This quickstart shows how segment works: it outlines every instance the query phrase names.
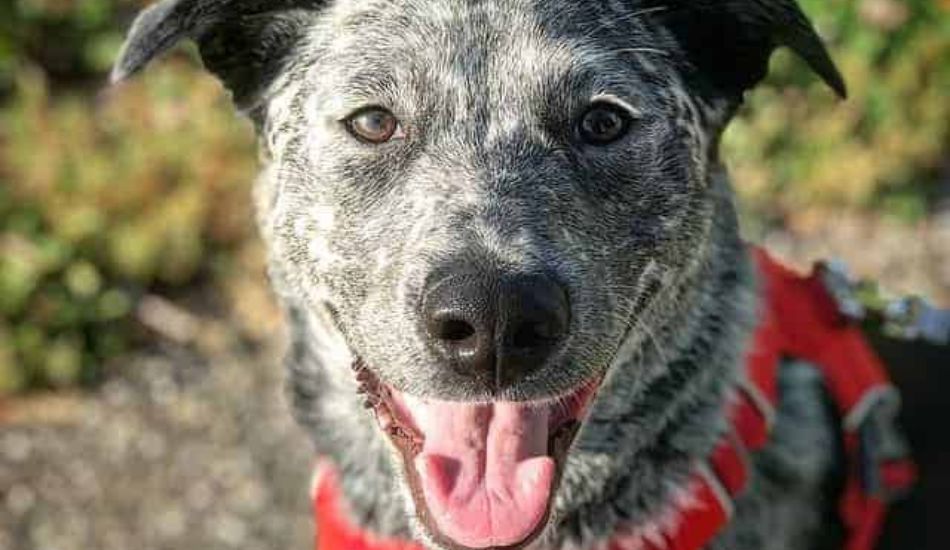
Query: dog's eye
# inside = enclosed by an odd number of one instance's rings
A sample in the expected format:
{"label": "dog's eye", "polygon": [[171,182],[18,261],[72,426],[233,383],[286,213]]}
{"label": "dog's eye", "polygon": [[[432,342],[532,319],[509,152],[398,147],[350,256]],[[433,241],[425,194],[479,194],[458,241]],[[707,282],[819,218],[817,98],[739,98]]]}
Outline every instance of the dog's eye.
{"label": "dog's eye", "polygon": [[593,145],[605,145],[617,140],[628,132],[631,122],[631,114],[621,107],[607,102],[599,102],[593,104],[584,114],[578,122],[578,132],[580,137],[585,143]]}
{"label": "dog's eye", "polygon": [[347,128],[351,134],[363,141],[374,144],[379,144],[387,142],[394,138],[399,137],[402,132],[398,119],[389,111],[380,107],[369,107],[356,112],[344,121]]}

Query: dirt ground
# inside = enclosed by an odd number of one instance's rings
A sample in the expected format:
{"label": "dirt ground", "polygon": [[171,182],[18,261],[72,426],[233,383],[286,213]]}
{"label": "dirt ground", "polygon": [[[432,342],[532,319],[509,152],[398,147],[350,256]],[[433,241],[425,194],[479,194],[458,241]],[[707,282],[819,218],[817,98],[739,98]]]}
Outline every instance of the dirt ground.
{"label": "dirt ground", "polygon": [[162,341],[123,364],[100,389],[90,394],[44,395],[21,399],[0,409],[0,550],[129,550],[234,549],[257,550],[307,548],[310,537],[307,499],[309,444],[290,419],[281,388],[277,343],[256,346],[248,342],[230,322],[201,319],[202,339],[187,343]]}
{"label": "dirt ground", "polygon": [[[253,306],[243,320],[200,313],[156,298],[143,313],[144,322],[157,330],[155,344],[114,368],[105,384],[93,392],[37,395],[0,403],[0,550],[121,550],[242,549],[251,550],[306,549],[311,542],[307,499],[309,444],[293,424],[281,391],[280,330],[268,330],[249,339],[244,328],[257,312]],[[855,218],[813,221],[794,228],[797,233],[775,232],[762,237],[766,246],[788,261],[804,267],[820,256],[846,259],[857,275],[877,279],[894,292],[923,293],[950,307],[950,213],[913,228]]]}

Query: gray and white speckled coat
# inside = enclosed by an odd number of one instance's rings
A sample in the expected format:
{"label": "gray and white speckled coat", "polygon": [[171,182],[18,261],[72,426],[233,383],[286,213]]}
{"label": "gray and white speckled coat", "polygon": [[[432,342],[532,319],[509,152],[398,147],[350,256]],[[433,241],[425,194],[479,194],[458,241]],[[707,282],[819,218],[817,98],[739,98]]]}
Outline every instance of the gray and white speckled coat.
{"label": "gray and white speckled coat", "polygon": [[[565,463],[547,526],[538,540],[544,548],[589,547],[624,525],[647,524],[663,511],[697,458],[705,456],[726,426],[724,402],[732,389],[754,319],[756,284],[738,228],[731,184],[718,155],[719,136],[741,103],[743,93],[761,80],[774,48],[788,45],[842,96],[845,86],[815,32],[793,0],[163,0],[139,15],[115,69],[114,80],[123,80],[183,38],[197,42],[204,63],[231,91],[237,107],[255,122],[265,162],[256,193],[260,229],[268,247],[272,282],[286,310],[293,341],[286,360],[297,418],[310,432],[318,452],[336,461],[357,520],[377,532],[420,538],[433,548],[449,547],[424,525],[403,475],[402,460],[363,404],[351,367],[357,360],[386,386],[417,398],[453,401],[538,401],[565,394],[588,380],[604,380]],[[569,295],[569,325],[557,351],[508,385],[491,387],[444,365],[421,328],[427,284],[450,265],[504,278],[544,272]],[[738,501],[735,519],[710,547],[749,550],[820,548],[834,542],[836,529],[828,521],[835,466],[835,436],[817,373],[801,363],[788,363],[781,377],[782,402],[772,444],[756,458],[751,488]],[[369,108],[394,125],[388,138],[375,144],[354,135],[354,119]],[[619,129],[607,140],[591,140],[585,120],[596,110]]]}

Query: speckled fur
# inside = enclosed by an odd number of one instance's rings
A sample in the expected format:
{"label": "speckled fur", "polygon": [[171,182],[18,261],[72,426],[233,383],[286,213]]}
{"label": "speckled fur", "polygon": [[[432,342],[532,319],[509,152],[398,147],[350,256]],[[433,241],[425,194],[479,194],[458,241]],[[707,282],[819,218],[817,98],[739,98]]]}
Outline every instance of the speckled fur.
{"label": "speckled fur", "polygon": [[[237,106],[256,122],[265,161],[256,194],[261,232],[269,248],[272,282],[287,312],[292,342],[286,361],[295,413],[321,453],[342,468],[344,487],[358,521],[377,532],[424,538],[390,447],[361,403],[349,366],[358,355],[385,382],[412,394],[450,399],[533,399],[557,395],[596,375],[607,374],[592,412],[570,453],[550,526],[537,544],[542,548],[591,548],[621,526],[646,526],[663,515],[697,459],[706,455],[726,425],[724,413],[755,318],[756,281],[739,234],[729,179],[717,156],[718,137],[777,44],[790,44],[839,92],[844,88],[806,21],[791,0],[696,1],[368,0],[311,1],[167,0],[145,12],[133,28],[114,75],[120,81],[183,37],[198,41],[205,64],[232,90]],[[572,309],[571,336],[563,352],[500,396],[487,396],[463,378],[438,367],[419,330],[419,300],[427,276],[460,262],[508,272],[552,271],[567,287]],[[753,550],[817,548],[834,537],[821,504],[833,483],[835,438],[819,381],[810,367],[796,363],[783,367],[781,409],[773,443],[755,459],[752,486],[737,502],[737,516],[711,547]],[[638,115],[630,135],[604,148],[581,145],[572,132],[573,123],[595,96],[629,104]],[[363,105],[384,105],[402,119],[408,139],[375,147],[349,137],[339,120]],[[693,45],[697,18],[740,28],[744,40],[715,54]]]}

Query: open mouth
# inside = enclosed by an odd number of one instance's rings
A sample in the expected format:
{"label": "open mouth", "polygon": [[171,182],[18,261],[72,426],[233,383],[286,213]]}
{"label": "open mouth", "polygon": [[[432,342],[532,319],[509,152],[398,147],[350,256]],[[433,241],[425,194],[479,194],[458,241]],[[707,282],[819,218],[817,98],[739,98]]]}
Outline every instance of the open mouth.
{"label": "open mouth", "polygon": [[584,383],[565,395],[552,399],[522,402],[458,402],[415,398],[384,385],[362,362],[357,361],[354,368],[368,407],[373,409],[380,427],[389,437],[401,455],[418,516],[436,542],[453,549],[520,548],[530,543],[542,532],[547,522],[567,454],[599,385],[599,379]]}

